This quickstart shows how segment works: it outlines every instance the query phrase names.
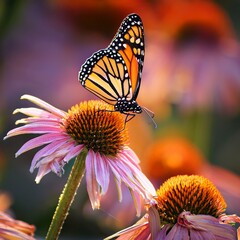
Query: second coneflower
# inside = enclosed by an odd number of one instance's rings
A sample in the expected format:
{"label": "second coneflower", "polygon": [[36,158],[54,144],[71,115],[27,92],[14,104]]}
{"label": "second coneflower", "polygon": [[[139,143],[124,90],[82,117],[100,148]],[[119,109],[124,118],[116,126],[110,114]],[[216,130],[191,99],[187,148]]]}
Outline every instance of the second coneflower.
{"label": "second coneflower", "polygon": [[212,183],[207,179],[203,177],[195,175],[180,175],[167,180],[157,191],[157,196],[151,200],[147,207],[148,212],[142,219],[132,226],[109,237],[105,240],[118,237],[118,239],[126,239],[139,240],[143,239],[162,240],[170,240],[187,239],[192,240],[196,239],[237,240],[237,234],[235,228],[230,225],[240,221],[239,217],[235,215],[225,215],[226,204],[220,193]]}
{"label": "second coneflower", "polygon": [[[93,101],[83,102],[74,106],[67,112],[58,109],[38,98],[28,95],[24,95],[21,99],[27,99],[41,108],[22,108],[18,109],[13,113],[23,113],[28,117],[17,121],[16,124],[24,124],[24,125],[9,131],[4,139],[23,134],[42,134],[25,143],[17,152],[16,156],[37,147],[45,145],[42,149],[37,152],[33,158],[30,170],[32,172],[38,168],[38,173],[36,179],[37,184],[44,175],[52,171],[58,175],[62,175],[64,165],[73,158],[80,156],[80,167],[85,170],[87,189],[88,193],[93,209],[99,208],[100,204],[101,196],[107,192],[111,175],[114,177],[119,195],[119,201],[122,197],[121,188],[121,183],[126,184],[132,194],[138,215],[141,209],[140,202],[141,197],[148,199],[155,195],[155,190],[153,186],[142,172],[139,166],[139,160],[135,153],[128,146],[128,133],[122,115],[117,112],[113,112],[113,107],[101,101]],[[73,182],[82,180],[73,175]]]}

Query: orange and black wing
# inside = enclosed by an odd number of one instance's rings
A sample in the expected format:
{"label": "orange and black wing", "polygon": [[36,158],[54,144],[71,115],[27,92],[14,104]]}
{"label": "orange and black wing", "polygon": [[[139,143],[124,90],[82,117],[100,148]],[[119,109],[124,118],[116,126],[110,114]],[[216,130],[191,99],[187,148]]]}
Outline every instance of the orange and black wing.
{"label": "orange and black wing", "polygon": [[86,61],[82,66],[79,72],[79,81],[84,87],[99,97],[110,104],[115,105],[119,99],[136,100],[139,90],[143,65],[144,59],[144,38],[143,25],[140,17],[135,14],[131,14],[124,19],[117,33],[108,47],[95,53],[89,58]]}

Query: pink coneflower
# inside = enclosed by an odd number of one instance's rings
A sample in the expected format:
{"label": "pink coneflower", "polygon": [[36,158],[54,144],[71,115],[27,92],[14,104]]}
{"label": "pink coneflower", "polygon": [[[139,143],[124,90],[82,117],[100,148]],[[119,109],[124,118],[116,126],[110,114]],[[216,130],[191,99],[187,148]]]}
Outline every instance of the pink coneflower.
{"label": "pink coneflower", "polygon": [[9,240],[34,240],[35,238],[34,239],[35,226],[31,225],[19,220],[16,220],[12,218],[7,214],[6,213],[0,212],[0,239]]}
{"label": "pink coneflower", "polygon": [[85,149],[87,150],[85,166],[86,173],[87,189],[93,209],[100,207],[100,199],[108,190],[110,175],[114,176],[119,196],[119,200],[121,200],[121,183],[124,182],[131,192],[136,204],[138,214],[140,210],[140,195],[144,198],[148,198],[155,195],[155,190],[150,182],[141,171],[138,158],[135,154],[128,146],[128,134],[127,129],[124,124],[124,120],[121,114],[117,112],[111,112],[112,107],[101,101],[93,101],[83,102],[74,106],[67,112],[62,111],[43,101],[35,97],[29,95],[25,95],[20,99],[25,99],[39,106],[41,108],[24,108],[16,109],[13,113],[23,113],[29,117],[17,121],[16,124],[21,123],[25,125],[9,131],[5,139],[14,136],[24,134],[42,134],[30,140],[21,147],[16,154],[16,157],[25,152],[37,147],[47,145],[37,152],[33,158],[30,170],[31,173],[38,167],[36,182],[39,183],[43,176],[51,171],[60,176],[63,172],[63,167],[68,161],[77,156]]}
{"label": "pink coneflower", "polygon": [[203,177],[195,175],[180,175],[169,179],[157,190],[157,195],[150,203],[148,207],[148,212],[142,219],[132,226],[109,237],[105,240],[119,237],[116,239],[124,239],[141,240],[145,239],[160,240],[170,240],[187,239],[191,240],[198,239],[234,240],[237,239],[237,233],[235,229],[231,224],[236,222],[240,222],[240,218],[235,215],[225,215],[226,204],[220,193],[212,183],[207,179]]}

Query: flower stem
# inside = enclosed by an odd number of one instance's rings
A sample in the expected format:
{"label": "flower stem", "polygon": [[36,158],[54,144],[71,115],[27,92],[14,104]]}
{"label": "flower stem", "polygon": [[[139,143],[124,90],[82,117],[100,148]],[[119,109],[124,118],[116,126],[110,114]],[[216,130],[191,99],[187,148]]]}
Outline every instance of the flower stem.
{"label": "flower stem", "polygon": [[47,234],[46,239],[47,240],[53,240],[51,239],[57,240],[60,234],[63,225],[66,218],[68,214],[68,212],[76,194],[76,192],[81,182],[85,169],[85,161],[87,154],[87,150],[85,147],[82,151],[76,158],[70,174],[67,182],[59,199],[58,205],[53,216],[52,221]]}

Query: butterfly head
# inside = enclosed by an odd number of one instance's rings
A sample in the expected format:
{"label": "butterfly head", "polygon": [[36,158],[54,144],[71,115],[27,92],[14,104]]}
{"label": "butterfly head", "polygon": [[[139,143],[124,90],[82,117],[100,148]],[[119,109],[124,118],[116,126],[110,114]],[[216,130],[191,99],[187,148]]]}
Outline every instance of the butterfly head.
{"label": "butterfly head", "polygon": [[142,111],[142,109],[135,100],[128,100],[124,98],[120,98],[114,106],[115,111],[120,111],[118,112],[126,114],[130,112],[135,113],[141,113]]}

